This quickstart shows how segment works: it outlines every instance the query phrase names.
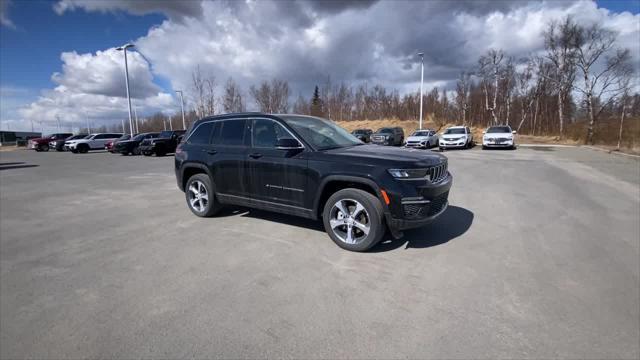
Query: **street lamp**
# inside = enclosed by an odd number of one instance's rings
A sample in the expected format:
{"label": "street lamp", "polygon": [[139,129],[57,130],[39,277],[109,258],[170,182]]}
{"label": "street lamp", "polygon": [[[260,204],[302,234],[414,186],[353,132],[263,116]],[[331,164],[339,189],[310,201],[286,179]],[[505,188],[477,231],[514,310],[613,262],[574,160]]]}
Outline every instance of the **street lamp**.
{"label": "street lamp", "polygon": [[124,51],[125,67],[125,76],[126,90],[128,102],[128,107],[130,127],[130,132],[132,138],[134,133],[133,131],[133,127],[132,110],[130,94],[129,81],[128,73],[127,54],[127,48],[134,47],[133,44],[128,43],[115,49],[119,51]]}
{"label": "street lamp", "polygon": [[424,53],[418,53],[418,57],[419,55],[421,59],[421,74],[420,95],[420,106],[419,125],[419,129],[422,130],[423,114],[423,90],[424,70]]}
{"label": "street lamp", "polygon": [[182,90],[176,90],[175,92],[180,94],[181,105],[182,119],[183,126],[183,130],[186,130],[185,116],[184,109],[183,93]]}

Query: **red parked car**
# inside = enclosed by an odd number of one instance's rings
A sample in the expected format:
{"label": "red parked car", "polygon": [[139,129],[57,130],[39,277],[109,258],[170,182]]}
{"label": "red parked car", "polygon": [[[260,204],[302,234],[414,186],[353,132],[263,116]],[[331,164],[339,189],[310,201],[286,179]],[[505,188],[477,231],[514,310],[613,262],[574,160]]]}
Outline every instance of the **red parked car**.
{"label": "red parked car", "polygon": [[39,152],[42,151],[49,151],[49,143],[56,140],[60,140],[64,141],[67,138],[74,135],[71,133],[55,133],[45,137],[30,139],[28,148],[34,149]]}

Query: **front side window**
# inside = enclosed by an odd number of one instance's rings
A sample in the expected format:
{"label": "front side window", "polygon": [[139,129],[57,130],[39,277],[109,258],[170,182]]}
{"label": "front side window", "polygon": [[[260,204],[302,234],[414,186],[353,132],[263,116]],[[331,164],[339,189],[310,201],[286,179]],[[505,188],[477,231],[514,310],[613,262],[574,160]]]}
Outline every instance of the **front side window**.
{"label": "front side window", "polygon": [[275,148],[278,140],[286,138],[292,138],[292,137],[283,126],[272,120],[263,119],[254,120],[253,131],[253,147],[271,148]]}
{"label": "front side window", "polygon": [[282,115],[281,117],[288,125],[294,129],[296,133],[315,148],[321,150],[359,145],[364,143],[344,129],[332,122],[321,118],[306,116]]}
{"label": "front side window", "polygon": [[192,144],[209,144],[209,142],[214,123],[212,122],[207,122],[199,125],[189,137],[188,142]]}
{"label": "front side window", "polygon": [[222,122],[222,126],[219,143],[222,145],[231,146],[239,146],[243,145],[246,120],[243,119],[239,120],[227,120]]}

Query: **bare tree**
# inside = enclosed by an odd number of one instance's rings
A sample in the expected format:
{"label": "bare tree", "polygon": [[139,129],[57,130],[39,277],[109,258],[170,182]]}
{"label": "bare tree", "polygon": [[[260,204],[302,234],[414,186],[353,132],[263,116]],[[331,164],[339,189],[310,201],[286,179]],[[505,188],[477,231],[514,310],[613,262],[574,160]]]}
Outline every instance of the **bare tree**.
{"label": "bare tree", "polygon": [[631,58],[629,49],[614,49],[617,34],[596,24],[587,28],[579,27],[576,38],[576,47],[577,51],[576,64],[583,78],[583,85],[574,87],[584,95],[589,121],[586,140],[586,144],[593,144],[594,126],[601,112],[617,98],[624,90],[619,79],[630,76],[631,69],[630,62]]}
{"label": "bare tree", "polygon": [[619,87],[622,89],[622,93],[620,97],[620,105],[621,111],[619,132],[617,146],[617,150],[620,151],[622,135],[623,131],[623,124],[625,119],[625,115],[627,111],[627,105],[629,101],[630,83],[631,77],[626,77],[620,79]]}
{"label": "bare tree", "polygon": [[534,101],[536,100],[535,91],[532,84],[533,72],[535,65],[534,61],[529,60],[521,71],[516,71],[515,77],[516,79],[516,84],[515,88],[516,92],[516,96],[520,99],[520,112],[521,114],[519,123],[516,130],[519,132],[523,124],[526,120]]}
{"label": "bare tree", "polygon": [[211,75],[203,75],[198,64],[192,74],[192,96],[194,100],[196,112],[199,118],[215,114],[216,101],[215,98],[215,92],[216,84],[215,77]]}
{"label": "bare tree", "polygon": [[245,111],[245,107],[243,101],[242,95],[239,87],[231,77],[227,81],[225,85],[224,94],[222,100],[222,104],[223,108],[226,113],[242,112]]}
{"label": "bare tree", "polygon": [[[496,112],[498,93],[498,85],[500,77],[501,67],[501,63],[504,57],[503,51],[501,50],[490,49],[487,53],[479,59],[479,71],[478,71],[482,78],[482,83],[485,96],[485,107],[486,111],[490,111],[494,125],[498,123]],[[489,98],[493,97],[490,105]],[[489,84],[493,81],[493,87]]]}
{"label": "bare tree", "polygon": [[467,125],[467,116],[469,105],[469,99],[471,88],[471,73],[462,71],[456,85],[456,101],[460,112],[462,117],[463,125]]}
{"label": "bare tree", "polygon": [[547,29],[543,34],[545,46],[547,52],[546,57],[554,65],[555,74],[551,79],[556,86],[558,103],[558,115],[560,135],[564,135],[565,111],[566,103],[574,82],[575,76],[575,64],[577,53],[576,45],[578,30],[578,26],[570,17],[566,17],[563,21],[559,23],[555,21],[550,22]]}
{"label": "bare tree", "polygon": [[288,82],[276,79],[272,79],[271,83],[265,81],[257,88],[251,85],[250,92],[254,100],[262,112],[271,113],[284,113],[288,112],[288,100],[290,92]]}

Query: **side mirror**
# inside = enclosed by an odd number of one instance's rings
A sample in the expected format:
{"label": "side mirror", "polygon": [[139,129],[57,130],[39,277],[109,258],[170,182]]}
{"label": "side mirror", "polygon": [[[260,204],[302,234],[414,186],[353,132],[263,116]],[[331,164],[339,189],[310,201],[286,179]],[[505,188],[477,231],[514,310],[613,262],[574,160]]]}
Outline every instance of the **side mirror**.
{"label": "side mirror", "polygon": [[276,143],[276,148],[282,150],[287,150],[302,149],[303,147],[298,140],[291,138],[282,138],[284,139],[279,139]]}
{"label": "side mirror", "polygon": [[518,131],[514,130],[513,129],[512,134],[516,134],[517,132]]}

